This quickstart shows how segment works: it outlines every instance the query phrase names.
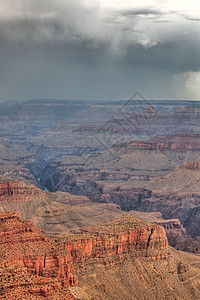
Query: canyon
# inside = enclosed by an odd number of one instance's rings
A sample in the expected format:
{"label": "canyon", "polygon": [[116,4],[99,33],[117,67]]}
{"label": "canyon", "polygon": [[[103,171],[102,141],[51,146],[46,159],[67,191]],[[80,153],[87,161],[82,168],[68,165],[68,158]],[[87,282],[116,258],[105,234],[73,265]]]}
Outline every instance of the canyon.
{"label": "canyon", "polygon": [[[186,250],[192,252],[200,252],[200,246],[198,236],[198,225],[193,224],[194,215],[186,222],[182,215],[188,215],[183,211],[179,213],[179,217],[186,228],[186,230],[178,219],[169,219],[177,215],[176,210],[170,214],[170,207],[169,203],[163,205],[163,210],[164,220],[160,212],[155,214],[160,217],[155,217],[152,213],[148,213],[150,211],[160,210],[159,197],[164,198],[164,195],[161,196],[144,189],[124,190],[117,188],[103,191],[98,203],[93,202],[86,196],[73,195],[65,192],[47,193],[32,185],[28,185],[18,180],[11,181],[0,181],[0,212],[16,211],[20,217],[25,218],[33,222],[41,231],[47,235],[58,234],[68,232],[72,229],[79,228],[90,225],[97,225],[114,219],[122,215],[124,211],[128,211],[133,215],[139,214],[136,210],[147,209],[146,213],[140,213],[139,217],[144,220],[152,221],[164,227],[170,244],[177,249]],[[192,211],[193,206],[192,202],[187,206],[187,210]],[[183,204],[183,208],[188,198],[189,197],[185,197]],[[169,211],[164,213],[167,204]],[[180,209],[180,197],[177,202]],[[175,203],[173,203],[172,209],[175,209]],[[154,206],[148,204],[152,201]],[[196,228],[197,232],[190,230]],[[155,204],[152,199],[157,199]],[[191,236],[187,233],[187,229]]]}
{"label": "canyon", "polygon": [[200,137],[199,124],[200,108],[197,102],[181,101],[149,101],[141,100],[105,102],[52,100],[34,100],[23,103],[12,103],[0,106],[0,200],[1,254],[0,259],[1,299],[150,299],[199,299],[200,233],[199,229],[200,215],[200,162]]}

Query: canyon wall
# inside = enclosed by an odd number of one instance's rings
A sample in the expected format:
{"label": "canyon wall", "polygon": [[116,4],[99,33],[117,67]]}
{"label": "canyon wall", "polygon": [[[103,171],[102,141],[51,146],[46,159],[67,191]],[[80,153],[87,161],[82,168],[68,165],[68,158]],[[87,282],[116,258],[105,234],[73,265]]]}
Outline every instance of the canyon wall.
{"label": "canyon wall", "polygon": [[18,213],[4,213],[0,215],[0,230],[1,234],[0,245],[0,268],[2,269],[10,267],[14,268],[24,268],[30,274],[47,278],[54,279],[54,285],[66,287],[76,285],[78,281],[75,273],[89,264],[99,263],[104,265],[111,266],[118,264],[128,258],[145,257],[150,260],[167,259],[168,255],[168,244],[164,229],[160,226],[142,221],[128,214],[125,214],[112,222],[94,227],[84,227],[80,230],[65,236],[51,237],[47,238],[30,222],[19,218]]}
{"label": "canyon wall", "polygon": [[28,185],[23,182],[23,181],[16,180],[12,180],[8,181],[4,180],[0,182],[0,202],[4,201],[13,201],[20,202],[34,200],[40,197],[46,198],[46,193],[41,190],[33,185]]}
{"label": "canyon wall", "polygon": [[137,141],[131,142],[127,144],[127,153],[131,152],[135,150],[169,150],[181,152],[184,151],[199,151],[200,149],[200,136],[199,134],[179,133],[175,134],[177,135],[159,135],[147,141],[141,142],[143,141]]}

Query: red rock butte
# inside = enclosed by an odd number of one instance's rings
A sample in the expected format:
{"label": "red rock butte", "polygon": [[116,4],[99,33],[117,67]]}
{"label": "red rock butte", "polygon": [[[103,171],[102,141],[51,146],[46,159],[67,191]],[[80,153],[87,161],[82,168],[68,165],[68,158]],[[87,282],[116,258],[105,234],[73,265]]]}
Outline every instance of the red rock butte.
{"label": "red rock butte", "polygon": [[1,237],[0,242],[0,268],[25,268],[28,273],[37,276],[41,276],[45,278],[49,278],[50,281],[54,280],[54,285],[58,286],[72,286],[78,283],[76,272],[84,269],[86,265],[90,265],[96,263],[111,266],[118,264],[128,258],[133,259],[137,257],[145,257],[149,260],[167,259],[168,255],[168,244],[164,228],[160,226],[142,221],[128,214],[125,214],[112,222],[106,223],[102,225],[93,227],[84,227],[72,234],[48,238],[43,235],[41,231],[36,228],[33,223],[19,218],[18,213],[4,213],[0,215],[0,233]]}

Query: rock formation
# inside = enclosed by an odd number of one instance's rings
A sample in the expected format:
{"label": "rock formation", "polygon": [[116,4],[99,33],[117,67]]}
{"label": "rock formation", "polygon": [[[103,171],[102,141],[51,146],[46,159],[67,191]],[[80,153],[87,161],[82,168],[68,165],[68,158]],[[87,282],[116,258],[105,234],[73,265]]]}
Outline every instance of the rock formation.
{"label": "rock formation", "polygon": [[46,193],[32,185],[25,184],[23,181],[16,180],[12,180],[6,181],[7,180],[3,180],[1,181],[0,182],[0,202],[4,201],[4,202],[8,201],[16,202],[20,202],[29,201],[37,199],[41,197],[45,198],[46,197]]}
{"label": "rock formation", "polygon": [[[200,216],[200,197],[199,193],[195,193],[190,192],[186,193],[177,193],[172,191],[169,193],[168,191],[173,185],[173,181],[176,186],[177,182],[173,176],[168,187],[168,190],[154,191],[149,189],[141,188],[123,188],[123,186],[119,187],[112,188],[108,188],[102,194],[100,198],[100,202],[114,203],[120,206],[122,210],[129,211],[134,210],[146,212],[161,212],[164,219],[179,219],[187,231],[187,234],[193,238],[200,236],[199,224]],[[155,187],[159,186],[163,186],[163,190],[165,188],[164,184],[167,181],[161,181],[158,186],[158,182],[154,181],[150,182],[151,186],[155,185]],[[200,177],[195,177],[191,174],[187,177],[183,174],[186,178],[185,182],[190,183],[189,178],[195,179]],[[196,249],[196,247],[199,252],[200,244],[197,247],[195,246],[192,251]],[[193,172],[200,172],[196,171],[190,171]],[[179,181],[177,185],[180,185]],[[196,184],[198,185],[198,181]]]}
{"label": "rock formation", "polygon": [[157,116],[158,114],[157,110],[152,106],[147,106],[144,111],[143,114],[150,117],[151,116]]}
{"label": "rock formation", "polygon": [[[110,266],[117,264],[128,258],[141,257],[145,257],[151,260],[163,259],[167,259],[169,250],[167,240],[164,229],[157,225],[145,222],[126,214],[112,222],[96,227],[86,227],[75,233],[55,238],[47,238],[42,234],[40,230],[36,229],[31,222],[20,219],[16,213],[4,213],[0,215],[1,248],[0,249],[0,268],[8,270],[8,268],[26,268],[24,272],[47,278],[53,278],[55,285],[59,286],[59,282],[64,286],[72,286],[77,284],[77,277],[73,274],[81,269],[85,268],[85,265],[93,263],[94,258],[99,263]],[[21,274],[22,270],[17,273]]]}
{"label": "rock formation", "polygon": [[[177,299],[198,299],[200,283],[198,264],[198,257],[189,256],[188,260],[184,255],[169,250],[165,232],[161,226],[143,221],[128,214],[125,214],[114,221],[93,227],[85,227],[70,234],[54,237],[46,237],[28,221],[19,218],[16,213],[0,214],[1,245],[0,250],[0,298],[5,299],[45,299],[57,300],[66,299],[99,299],[134,299],[138,296],[142,299],[159,297],[161,300],[167,293],[173,300],[178,293]],[[192,261],[192,266],[187,262]]]}
{"label": "rock formation", "polygon": [[136,150],[171,150],[179,152],[182,152],[190,150],[195,151],[199,151],[200,149],[200,135],[198,134],[178,133],[174,135],[159,135],[147,141],[142,142],[138,141],[128,143],[127,146],[127,152],[130,152]]}
{"label": "rock formation", "polygon": [[186,162],[181,165],[177,166],[176,170],[187,170],[200,171],[200,161],[194,161],[190,162]]}

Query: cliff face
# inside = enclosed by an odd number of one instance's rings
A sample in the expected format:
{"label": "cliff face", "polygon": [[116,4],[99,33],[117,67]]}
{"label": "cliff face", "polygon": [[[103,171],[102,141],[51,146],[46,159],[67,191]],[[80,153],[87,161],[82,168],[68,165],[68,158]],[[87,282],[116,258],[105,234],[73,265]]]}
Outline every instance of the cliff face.
{"label": "cliff face", "polygon": [[181,151],[179,152],[190,150],[195,151],[199,151],[200,149],[200,135],[198,134],[177,133],[176,135],[169,135],[161,136],[163,135],[156,136],[156,137],[144,142],[133,142],[128,144],[127,147],[127,152],[130,152],[136,150],[166,150]]}
{"label": "cliff face", "polygon": [[145,257],[150,260],[165,259],[168,257],[168,244],[164,229],[160,226],[144,222],[131,216],[126,214],[112,222],[100,226],[92,227],[85,227],[77,233],[55,238],[46,238],[39,230],[34,227],[32,223],[19,218],[16,213],[4,213],[0,215],[1,248],[0,246],[0,268],[5,269],[9,267],[20,269],[17,273],[21,274],[21,268],[27,268],[24,270],[30,274],[43,277],[53,279],[57,289],[61,286],[72,286],[77,284],[76,270],[84,269],[85,265],[91,265],[97,262],[106,265],[112,266],[122,262],[125,258],[138,257]]}
{"label": "cliff face", "polygon": [[[114,221],[93,227],[84,227],[69,234],[56,237],[47,238],[29,222],[18,217],[17,213],[5,213],[0,215],[0,230],[1,234],[0,243],[0,298],[7,299],[45,299],[90,299],[89,295],[95,299],[126,299],[134,299],[139,295],[140,299],[144,299],[145,290],[151,290],[147,297],[159,295],[160,299],[164,297],[163,290],[171,295],[174,300],[177,291],[181,296],[176,299],[197,299],[200,281],[197,268],[191,269],[184,260],[175,258],[172,253],[168,256],[169,252],[167,239],[163,227],[143,221],[128,214],[125,214]],[[195,287],[190,284],[190,278],[195,278]]]}
{"label": "cliff face", "polygon": [[98,258],[98,260],[104,264],[112,265],[116,264],[121,257],[143,257],[147,257],[154,260],[159,259],[164,259],[168,257],[168,242],[163,227],[156,225],[147,223],[128,214],[125,214],[117,219],[109,223],[93,227],[84,227],[76,237],[71,236],[66,242],[66,248],[68,251],[68,259],[77,263],[83,262],[90,258]]}
{"label": "cliff face", "polygon": [[22,298],[20,299],[24,299],[22,295],[31,294],[43,296],[47,297],[51,294],[60,290],[62,286],[76,285],[77,281],[73,274],[73,266],[66,261],[66,255],[64,251],[60,251],[59,246],[52,240],[49,241],[31,222],[19,218],[17,213],[4,213],[0,215],[0,231],[1,235],[0,242],[0,272],[4,273],[4,281],[1,283],[2,289],[1,293],[9,299],[12,299],[13,293],[19,292]]}
{"label": "cliff face", "polygon": [[[179,173],[183,173],[184,178],[180,177],[178,184],[174,177],[170,181],[170,186],[168,183],[168,190],[158,192],[150,190],[143,188],[131,188],[129,189],[121,187],[107,189],[101,196],[100,200],[101,202],[114,203],[120,206],[122,210],[127,211],[135,210],[139,211],[148,212],[161,212],[164,219],[179,219],[183,225],[186,229],[188,234],[193,238],[198,237],[200,234],[199,224],[200,216],[200,197],[199,193],[196,193],[194,188],[196,183],[198,186],[199,178],[199,172],[192,172],[194,173],[198,173],[196,177],[193,174],[189,173],[190,178],[185,176],[184,172],[179,171]],[[185,182],[183,180],[193,188],[193,192],[181,193],[177,193],[173,192],[173,185],[180,185]],[[149,186],[153,189],[153,183],[158,187],[158,181],[150,182]],[[163,180],[163,182],[159,182],[160,186],[166,187],[166,181]],[[171,193],[167,192],[171,187]],[[199,252],[199,245],[197,249]],[[190,180],[191,177],[193,181]]]}
{"label": "cliff face", "polygon": [[200,161],[194,161],[190,162],[186,162],[176,168],[176,170],[188,170],[199,171],[200,169]]}
{"label": "cliff face", "polygon": [[167,220],[157,221],[156,223],[164,227],[168,239],[169,245],[170,245],[176,249],[190,252],[194,252],[199,253],[200,251],[200,247],[199,238],[194,239],[189,236],[186,230],[178,219],[173,219],[171,220]]}
{"label": "cliff face", "polygon": [[186,230],[181,223],[179,219],[170,219],[166,220],[162,218],[162,214],[159,212],[144,212],[132,210],[129,213],[134,216],[139,218],[145,221],[150,221],[155,223],[164,227],[168,241],[169,245],[175,248],[175,249],[189,252],[198,253],[200,252],[200,245],[199,241],[200,241],[199,237],[193,238],[190,237]]}
{"label": "cliff face", "polygon": [[14,180],[10,181],[0,181],[0,202],[3,201],[13,201],[20,202],[33,200],[38,198],[39,197],[44,197],[45,199],[46,195],[45,192],[37,188],[33,185],[28,185],[21,181],[17,180]]}

